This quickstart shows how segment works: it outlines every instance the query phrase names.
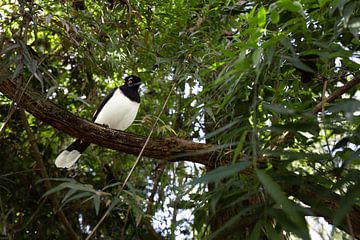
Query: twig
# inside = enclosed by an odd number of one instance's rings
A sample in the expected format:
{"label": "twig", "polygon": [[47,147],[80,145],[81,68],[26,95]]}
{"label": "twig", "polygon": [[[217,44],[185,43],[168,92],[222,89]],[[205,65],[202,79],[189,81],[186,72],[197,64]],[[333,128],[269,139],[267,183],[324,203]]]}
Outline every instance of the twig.
{"label": "twig", "polygon": [[[40,168],[40,173],[42,178],[46,180],[44,182],[47,190],[50,190],[52,188],[51,183],[48,179],[49,179],[43,159],[39,149],[34,135],[31,130],[24,110],[20,108],[20,117],[30,142],[31,151]],[[64,225],[66,229],[70,239],[78,239],[78,237],[76,233],[73,229],[70,223],[67,219],[64,213],[59,206],[60,206],[58,201],[55,196],[51,195],[50,198],[52,202],[54,208],[57,212],[57,214],[60,220]]]}
{"label": "twig", "polygon": [[[160,117],[165,108],[168,101],[174,88],[175,88],[176,82],[175,82],[172,87],[164,103],[162,108],[157,117],[147,138],[135,162],[132,167],[123,184],[119,192],[123,192],[122,191],[130,178],[136,167],[140,161],[142,154],[148,143]],[[89,240],[93,235],[104,220],[109,213],[110,215],[110,211],[106,211],[106,212],[102,218],[101,218],[92,231],[87,237],[86,240]]]}
{"label": "twig", "polygon": [[350,81],[349,81],[343,86],[333,92],[330,96],[323,100],[319,103],[313,108],[312,113],[315,114],[321,111],[323,107],[324,104],[332,102],[338,98],[343,94],[355,86],[360,83],[360,75],[359,75],[355,77]]}
{"label": "twig", "polygon": [[137,158],[134,164],[129,173],[122,186],[121,190],[123,190],[123,189],[127,183],[132,174],[139,162],[144,150],[146,147],[150,139],[159,119],[165,108],[168,101],[175,86],[175,82],[173,85],[173,86],[168,95],[161,110],[156,119],[148,136]]}
{"label": "twig", "polygon": [[[329,97],[325,98],[323,93],[323,99],[313,108],[312,113],[314,115],[321,111],[324,111],[325,103],[329,103],[332,102],[338,98],[343,94],[355,86],[360,83],[360,75],[358,75],[350,81],[349,81],[343,86],[334,91]],[[294,133],[292,132],[288,132],[283,138],[282,137],[278,143],[277,141],[277,145],[280,146],[287,143],[294,137]]]}
{"label": "twig", "polygon": [[325,111],[324,111],[326,99],[325,95],[328,83],[328,80],[325,80],[324,83],[322,93],[322,99],[321,104],[322,102],[321,111],[321,115],[323,122],[322,126],[323,126],[324,129],[323,130],[325,138],[326,144],[328,151],[328,153],[331,153],[331,147],[330,149],[329,139],[326,131],[325,124]]}
{"label": "twig", "polygon": [[349,214],[346,214],[346,221],[348,226],[349,232],[352,237],[352,239],[355,239],[355,236],[351,220]]}
{"label": "twig", "polygon": [[150,192],[149,198],[148,199],[147,208],[145,214],[146,217],[143,220],[143,224],[148,232],[152,237],[153,239],[160,240],[164,240],[165,238],[155,231],[151,224],[150,218],[146,216],[148,216],[153,215],[154,211],[153,212],[154,204],[154,199],[155,195],[158,190],[160,181],[165,169],[166,165],[166,161],[162,160],[156,167],[154,171],[153,186],[153,187]]}

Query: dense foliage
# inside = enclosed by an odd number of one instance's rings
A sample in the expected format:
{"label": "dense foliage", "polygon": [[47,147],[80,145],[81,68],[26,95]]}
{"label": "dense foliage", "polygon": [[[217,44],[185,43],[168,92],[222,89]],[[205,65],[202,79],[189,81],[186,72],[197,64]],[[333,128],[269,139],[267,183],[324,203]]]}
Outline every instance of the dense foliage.
{"label": "dense foliage", "polygon": [[[93,145],[83,155],[76,169],[68,171],[54,167],[54,159],[73,139],[26,113],[11,100],[0,94],[0,112],[2,123],[0,150],[0,235],[10,239],[60,239],[93,237],[97,239],[173,239],[177,238],[260,239],[278,239],[289,236],[310,239],[310,228],[322,232],[323,237],[339,238],[360,237],[359,174],[360,154],[360,115],[359,88],[356,84],[337,94],[336,90],[360,78],[360,2],[355,0],[203,1],[118,0],[94,1],[2,0],[0,8],[0,84],[8,79],[25,83],[51,101],[78,116],[89,119],[104,95],[128,74],[140,75],[144,83],[141,89],[142,102],[137,120],[127,131],[147,137],[165,103],[165,109],[155,127],[154,136],[161,137],[171,136],[216,145],[219,155],[215,163],[204,166],[188,162],[173,162],[143,157],[123,190],[122,186],[137,157]],[[331,229],[323,220],[306,216],[324,217],[335,228]],[[327,96],[333,96],[331,103],[326,102]]]}

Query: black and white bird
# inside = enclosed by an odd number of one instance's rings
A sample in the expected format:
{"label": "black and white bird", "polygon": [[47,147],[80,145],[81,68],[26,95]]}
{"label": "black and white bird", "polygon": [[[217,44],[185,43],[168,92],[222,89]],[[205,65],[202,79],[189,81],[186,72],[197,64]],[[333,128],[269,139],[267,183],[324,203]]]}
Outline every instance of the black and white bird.
{"label": "black and white bird", "polygon": [[[125,82],[122,86],[113,88],[100,104],[93,116],[92,121],[99,124],[102,124],[114,129],[123,130],[127,129],[133,122],[137,114],[140,103],[140,96],[138,92],[141,81],[139,77],[131,75],[125,78]],[[55,161],[55,165],[59,168],[71,168],[90,144],[90,143],[78,139],[59,154]]]}

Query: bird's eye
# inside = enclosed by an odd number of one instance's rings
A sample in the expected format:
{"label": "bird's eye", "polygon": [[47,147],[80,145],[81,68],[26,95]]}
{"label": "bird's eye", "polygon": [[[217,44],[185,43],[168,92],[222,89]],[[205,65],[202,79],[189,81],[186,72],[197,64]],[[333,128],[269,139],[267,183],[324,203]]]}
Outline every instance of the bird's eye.
{"label": "bird's eye", "polygon": [[130,80],[129,79],[128,84],[132,84],[132,80]]}

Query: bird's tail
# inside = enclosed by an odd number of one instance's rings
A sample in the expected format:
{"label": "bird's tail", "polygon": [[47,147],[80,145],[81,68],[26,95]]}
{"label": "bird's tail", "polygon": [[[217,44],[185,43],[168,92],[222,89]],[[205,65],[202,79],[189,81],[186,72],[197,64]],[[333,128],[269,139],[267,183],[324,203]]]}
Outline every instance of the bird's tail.
{"label": "bird's tail", "polygon": [[69,168],[74,165],[76,161],[80,158],[81,155],[86,149],[90,144],[90,143],[82,141],[78,139],[72,143],[69,147],[58,155],[55,161],[55,163],[56,167],[61,168]]}

